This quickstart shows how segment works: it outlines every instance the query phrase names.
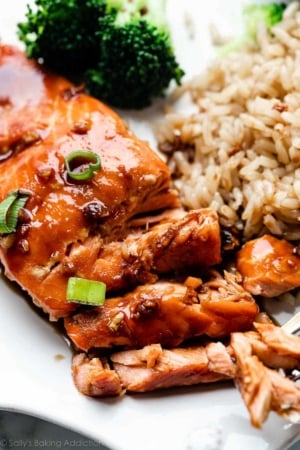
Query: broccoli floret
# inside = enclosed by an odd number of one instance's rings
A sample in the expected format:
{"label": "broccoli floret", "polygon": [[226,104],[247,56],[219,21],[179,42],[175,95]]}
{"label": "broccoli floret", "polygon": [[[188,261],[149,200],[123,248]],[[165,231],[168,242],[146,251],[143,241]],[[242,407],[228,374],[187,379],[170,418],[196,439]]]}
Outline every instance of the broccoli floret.
{"label": "broccoli floret", "polygon": [[43,61],[50,69],[65,73],[82,72],[88,93],[114,106],[122,108],[142,108],[151,104],[153,98],[163,95],[173,79],[179,85],[184,74],[176,59],[166,19],[166,0],[35,0],[36,9],[28,8],[25,22],[18,24],[18,33],[20,40],[24,42],[28,57]]}
{"label": "broccoli floret", "polygon": [[19,38],[25,45],[27,57],[42,61],[45,65],[54,70],[66,73],[77,71],[85,70],[93,64],[98,55],[98,40],[95,36],[98,26],[99,17],[103,15],[106,8],[105,0],[35,0],[35,8],[27,6],[26,19],[24,22],[18,24],[17,33]]}
{"label": "broccoli floret", "polygon": [[286,5],[282,3],[273,3],[257,4],[253,4],[245,5],[242,12],[244,25],[244,31],[242,35],[220,48],[220,53],[223,55],[230,53],[232,51],[236,51],[251,42],[255,42],[258,28],[260,24],[264,24],[268,30],[277,23],[282,20],[283,12],[286,7]]}
{"label": "broccoli floret", "polygon": [[116,106],[123,108],[141,108],[149,105],[153,97],[162,96],[172,79],[179,85],[183,75],[183,71],[176,60],[166,22],[162,19],[165,17],[165,1],[160,1],[150,2],[136,0],[129,3],[125,1],[112,2],[116,7],[107,6],[109,13],[99,20],[100,59],[95,67],[87,72],[87,87],[90,93]]}

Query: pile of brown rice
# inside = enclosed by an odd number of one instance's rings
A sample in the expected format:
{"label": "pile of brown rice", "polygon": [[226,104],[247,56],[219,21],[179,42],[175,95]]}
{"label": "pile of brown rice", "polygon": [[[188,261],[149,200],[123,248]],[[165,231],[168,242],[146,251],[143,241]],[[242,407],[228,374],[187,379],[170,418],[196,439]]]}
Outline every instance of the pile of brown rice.
{"label": "pile of brown rice", "polygon": [[168,153],[169,163],[173,173],[175,186],[179,190],[183,204],[188,208],[211,207],[218,211],[222,225],[236,226],[243,230],[244,238],[249,238],[267,232],[293,240],[300,239],[300,6],[297,1],[286,8],[283,21],[272,29],[272,35],[261,27],[258,32],[257,46],[215,60],[204,73],[187,82],[175,91],[175,99],[189,94],[195,107],[193,114],[176,111],[176,101],[167,111],[164,122],[158,127],[157,134],[160,149]]}

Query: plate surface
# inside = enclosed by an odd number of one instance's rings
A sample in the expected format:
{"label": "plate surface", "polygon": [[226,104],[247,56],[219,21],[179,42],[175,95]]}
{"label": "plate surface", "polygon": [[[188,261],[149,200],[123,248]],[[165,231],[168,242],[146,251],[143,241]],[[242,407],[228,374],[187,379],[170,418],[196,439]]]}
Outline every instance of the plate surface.
{"label": "plate surface", "polygon": [[[237,391],[231,383],[162,392],[149,395],[127,396],[116,399],[97,400],[85,397],[78,393],[73,385],[70,369],[71,353],[64,338],[33,309],[20,290],[3,280],[0,285],[0,350],[1,360],[0,383],[0,408],[24,412],[62,425],[86,435],[116,450],[238,450],[242,449],[273,450],[286,449],[300,433],[300,427],[288,423],[272,414],[262,430],[258,431],[250,427],[248,414]],[[209,0],[202,9],[200,0],[168,0],[168,13],[178,57],[189,76],[202,70],[213,54],[209,33],[209,24],[214,23],[226,34],[238,31],[240,24],[241,2],[235,1]],[[2,41],[19,45],[16,36],[16,23],[23,18],[26,8],[27,0],[11,0],[2,7],[0,18],[0,36]],[[154,143],[149,122],[158,112],[154,106],[140,113],[121,113],[129,122],[139,136]],[[187,24],[191,25],[195,33],[194,40],[190,38],[190,28]]]}

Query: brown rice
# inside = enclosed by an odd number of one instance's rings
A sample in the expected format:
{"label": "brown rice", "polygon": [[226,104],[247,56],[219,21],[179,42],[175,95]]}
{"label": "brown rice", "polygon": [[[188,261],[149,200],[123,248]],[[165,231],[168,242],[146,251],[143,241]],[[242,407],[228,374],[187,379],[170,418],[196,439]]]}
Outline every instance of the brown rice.
{"label": "brown rice", "polygon": [[[170,166],[174,174],[174,183],[180,194],[184,205],[189,208],[211,207],[218,211],[222,225],[238,227],[247,239],[267,232],[293,240],[300,239],[300,50],[300,11],[299,2],[289,4],[285,11],[283,21],[272,29],[272,34],[262,27],[258,31],[256,45],[241,52],[218,58],[210,64],[205,72],[186,82],[173,93],[173,102],[166,113],[164,122],[156,129],[160,149],[168,154]],[[187,96],[192,101],[193,112],[182,112],[177,105],[179,100]]]}

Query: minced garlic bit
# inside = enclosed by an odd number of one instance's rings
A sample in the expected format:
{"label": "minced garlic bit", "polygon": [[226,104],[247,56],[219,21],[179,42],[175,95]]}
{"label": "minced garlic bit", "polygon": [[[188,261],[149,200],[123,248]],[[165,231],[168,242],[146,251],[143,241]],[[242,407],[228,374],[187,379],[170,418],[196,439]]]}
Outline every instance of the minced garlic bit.
{"label": "minced garlic bit", "polygon": [[109,329],[113,332],[117,332],[118,329],[125,316],[125,314],[121,311],[119,311],[108,324]]}

